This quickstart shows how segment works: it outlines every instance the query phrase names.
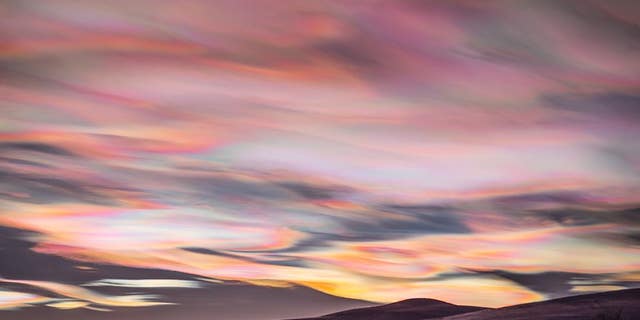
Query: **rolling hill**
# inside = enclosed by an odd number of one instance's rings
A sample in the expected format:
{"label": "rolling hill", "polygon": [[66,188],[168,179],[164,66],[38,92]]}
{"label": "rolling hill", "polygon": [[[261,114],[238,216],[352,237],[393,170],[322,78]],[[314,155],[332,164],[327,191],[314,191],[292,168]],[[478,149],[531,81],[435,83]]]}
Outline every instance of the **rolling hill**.
{"label": "rolling hill", "polygon": [[385,305],[348,310],[313,318],[296,319],[299,320],[430,320],[491,320],[495,319],[526,320],[626,320],[640,319],[640,289],[627,289],[623,290],[574,296],[538,302],[517,305],[494,309],[469,306],[461,306],[431,299],[411,299]]}

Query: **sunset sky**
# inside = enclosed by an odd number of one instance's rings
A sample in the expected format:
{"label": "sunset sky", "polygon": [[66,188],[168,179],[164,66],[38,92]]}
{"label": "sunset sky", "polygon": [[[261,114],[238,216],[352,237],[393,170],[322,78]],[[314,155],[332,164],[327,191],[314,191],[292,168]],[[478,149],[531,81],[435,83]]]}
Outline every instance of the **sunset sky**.
{"label": "sunset sky", "polygon": [[[120,1],[5,0],[0,3],[0,239],[0,309],[15,314],[44,309],[52,313],[76,310],[98,315],[184,305],[184,294],[215,300],[226,287],[244,288],[235,295],[264,308],[287,308],[286,292],[315,290],[331,296],[380,303],[418,297],[435,298],[453,303],[495,307],[570,295],[640,286],[640,3],[636,1],[446,1],[124,0]],[[274,293],[255,295],[254,290]]]}

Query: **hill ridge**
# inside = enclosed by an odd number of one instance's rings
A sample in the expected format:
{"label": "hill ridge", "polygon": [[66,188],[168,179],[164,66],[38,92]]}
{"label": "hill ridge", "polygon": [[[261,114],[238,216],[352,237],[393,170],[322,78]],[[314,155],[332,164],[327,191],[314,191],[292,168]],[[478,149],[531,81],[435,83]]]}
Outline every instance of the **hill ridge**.
{"label": "hill ridge", "polygon": [[452,304],[447,302],[428,298],[413,298],[378,306],[353,309],[330,314],[314,318],[290,319],[291,320],[487,320],[496,319],[527,320],[531,319],[542,320],[631,320],[640,315],[640,288],[636,288],[571,296],[503,307],[497,309]]}

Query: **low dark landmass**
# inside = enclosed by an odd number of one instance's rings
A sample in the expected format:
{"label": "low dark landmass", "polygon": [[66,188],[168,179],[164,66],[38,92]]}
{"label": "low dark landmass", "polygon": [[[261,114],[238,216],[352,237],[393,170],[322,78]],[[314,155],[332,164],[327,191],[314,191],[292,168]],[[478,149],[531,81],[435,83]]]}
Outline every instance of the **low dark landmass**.
{"label": "low dark landmass", "polygon": [[629,320],[640,319],[640,288],[615,291],[575,296],[494,309],[468,306],[461,306],[431,299],[411,299],[380,306],[349,310],[313,318],[296,319],[299,320],[433,320],[491,320],[498,319],[521,320]]}
{"label": "low dark landmass", "polygon": [[380,306],[352,309],[315,318],[293,319],[294,320],[394,320],[398,319],[407,320],[415,320],[430,319],[436,317],[442,317],[472,312],[487,309],[487,308],[472,306],[462,306],[448,303],[433,299],[417,298],[419,299],[410,299]]}
{"label": "low dark landmass", "polygon": [[486,311],[482,311],[443,318],[447,320],[478,320],[501,319],[522,320],[526,319],[547,320],[640,320],[640,289],[629,289],[623,290],[574,296],[539,302],[518,305]]}

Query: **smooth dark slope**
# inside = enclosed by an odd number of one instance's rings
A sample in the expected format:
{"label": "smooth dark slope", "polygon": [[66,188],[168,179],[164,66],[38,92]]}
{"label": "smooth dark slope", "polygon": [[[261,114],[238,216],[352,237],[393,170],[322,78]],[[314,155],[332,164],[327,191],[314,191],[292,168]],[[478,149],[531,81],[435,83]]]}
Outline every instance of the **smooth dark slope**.
{"label": "smooth dark slope", "polygon": [[460,306],[433,299],[410,299],[380,306],[356,309],[344,311],[323,316],[317,318],[299,319],[297,320],[420,320],[446,316],[487,309],[486,308],[471,306]]}
{"label": "smooth dark slope", "polygon": [[539,302],[517,305],[495,309],[453,305],[441,301],[429,299],[412,299],[386,305],[349,310],[315,318],[297,319],[301,320],[440,320],[492,320],[499,319],[522,320],[640,320],[640,288],[584,295],[574,296]]}
{"label": "smooth dark slope", "polygon": [[496,319],[527,320],[531,319],[542,320],[635,320],[640,319],[640,288],[568,297],[545,301],[506,307],[497,309],[480,311],[471,313],[442,318],[441,320],[489,320]]}

